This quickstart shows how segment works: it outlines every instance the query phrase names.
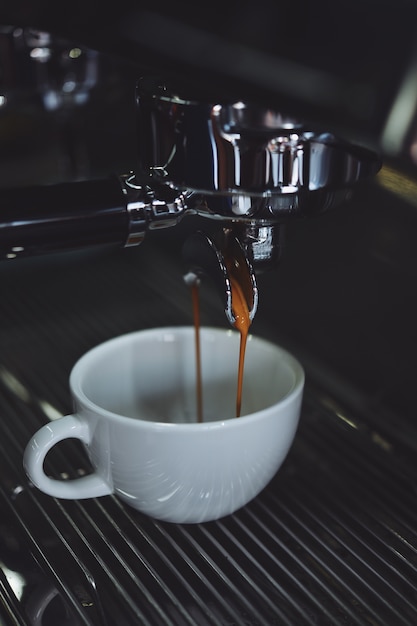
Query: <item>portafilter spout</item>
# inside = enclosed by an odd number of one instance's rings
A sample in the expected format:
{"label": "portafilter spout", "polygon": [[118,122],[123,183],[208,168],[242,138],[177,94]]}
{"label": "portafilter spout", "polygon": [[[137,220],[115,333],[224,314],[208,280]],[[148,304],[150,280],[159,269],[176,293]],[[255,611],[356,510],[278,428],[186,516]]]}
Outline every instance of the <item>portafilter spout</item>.
{"label": "portafilter spout", "polygon": [[234,312],[232,281],[237,281],[248,308],[250,322],[254,318],[258,303],[258,292],[255,274],[242,246],[232,229],[223,228],[216,236],[210,238],[207,234],[199,231],[189,236],[184,243],[182,251],[182,257],[185,268],[184,281],[190,286],[197,284],[203,276],[210,279],[216,288],[223,303],[225,313],[230,324],[234,327],[236,320]]}

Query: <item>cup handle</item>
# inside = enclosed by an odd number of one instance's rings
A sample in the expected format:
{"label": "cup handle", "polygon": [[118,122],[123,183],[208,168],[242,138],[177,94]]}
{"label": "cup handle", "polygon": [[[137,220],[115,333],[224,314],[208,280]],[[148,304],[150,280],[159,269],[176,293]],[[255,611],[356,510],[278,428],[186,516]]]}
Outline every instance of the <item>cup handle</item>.
{"label": "cup handle", "polygon": [[83,499],[112,494],[112,488],[98,472],[94,472],[86,476],[69,480],[61,480],[52,478],[46,475],[43,468],[45,458],[50,449],[60,441],[70,438],[76,438],[88,445],[90,441],[90,430],[87,423],[81,420],[76,415],[67,415],[53,422],[46,424],[38,430],[28,443],[24,452],[23,463],[26,473],[37,488],[51,496],[66,499]]}

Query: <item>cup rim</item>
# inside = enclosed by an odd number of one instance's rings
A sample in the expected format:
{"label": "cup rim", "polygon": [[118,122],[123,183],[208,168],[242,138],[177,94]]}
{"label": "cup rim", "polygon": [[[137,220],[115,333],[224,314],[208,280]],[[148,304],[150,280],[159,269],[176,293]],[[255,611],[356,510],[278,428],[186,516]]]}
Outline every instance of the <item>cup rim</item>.
{"label": "cup rim", "polygon": [[[249,423],[259,420],[277,406],[282,410],[289,404],[303,391],[305,380],[305,374],[304,369],[298,359],[287,350],[276,343],[267,339],[252,334],[248,334],[248,341],[254,341],[271,346],[282,354],[295,374],[295,381],[290,391],[279,401],[267,407],[246,415],[235,418],[228,418],[220,420],[186,423],[187,422],[172,423],[161,421],[150,421],[144,420],[139,417],[134,419],[111,411],[101,407],[88,398],[84,392],[79,378],[81,370],[99,352],[114,343],[127,342],[133,337],[139,335],[143,336],[164,333],[194,333],[194,326],[190,325],[155,327],[137,330],[122,334],[104,341],[93,347],[81,356],[74,365],[71,371],[69,381],[71,392],[78,402],[83,408],[122,423],[135,423],[135,427],[150,430],[178,430],[190,432],[197,430],[215,430],[221,428],[237,428],[242,422]],[[238,331],[221,327],[207,326],[201,326],[200,332],[211,332],[217,335],[239,335]]]}

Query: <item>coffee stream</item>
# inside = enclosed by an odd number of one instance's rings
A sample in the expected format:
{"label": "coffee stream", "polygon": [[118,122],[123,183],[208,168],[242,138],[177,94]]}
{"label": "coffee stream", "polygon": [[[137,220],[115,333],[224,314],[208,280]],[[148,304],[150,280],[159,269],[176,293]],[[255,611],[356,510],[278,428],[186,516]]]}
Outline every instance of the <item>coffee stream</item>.
{"label": "coffee stream", "polygon": [[197,420],[200,424],[203,420],[202,393],[201,359],[200,342],[200,321],[199,298],[199,288],[198,283],[194,283],[191,287],[195,334],[195,351],[196,373],[196,387],[197,409]]}
{"label": "coffee stream", "polygon": [[[234,327],[240,332],[240,344],[237,387],[236,404],[236,417],[240,417],[241,413],[244,365],[246,346],[250,323],[249,309],[241,287],[237,278],[233,277],[230,272],[230,279],[232,298],[232,309],[235,320]],[[196,378],[197,412],[197,418],[198,422],[203,422],[202,397],[201,353],[200,348],[200,320],[198,284],[194,284],[191,288],[193,308],[195,333]]]}
{"label": "coffee stream", "polygon": [[247,340],[250,324],[249,309],[242,290],[238,281],[232,277],[230,278],[232,295],[232,308],[235,319],[234,326],[240,333],[240,347],[239,354],[238,377],[236,404],[236,417],[240,417],[241,410],[243,382],[244,364]]}

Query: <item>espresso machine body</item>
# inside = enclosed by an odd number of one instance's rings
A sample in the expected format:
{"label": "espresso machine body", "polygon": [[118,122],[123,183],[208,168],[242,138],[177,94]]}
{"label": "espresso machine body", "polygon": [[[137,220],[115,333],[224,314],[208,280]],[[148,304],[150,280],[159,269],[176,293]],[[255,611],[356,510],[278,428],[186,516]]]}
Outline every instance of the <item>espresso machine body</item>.
{"label": "espresso machine body", "polygon": [[[0,7],[0,346],[0,469],[1,530],[0,621],[5,624],[166,624],[330,624],[415,624],[416,483],[415,356],[416,337],[417,203],[416,109],[417,9],[412,2],[282,1],[188,3],[118,1],[117,6],[99,6],[90,0],[65,5],[42,0],[30,4],[14,0]],[[90,348],[108,338],[145,327],[192,324],[190,292],[182,276],[192,267],[202,272],[201,307],[202,324],[228,327],[227,304],[218,299],[225,285],[212,265],[212,242],[222,251],[218,235],[232,227],[249,265],[257,306],[251,332],[278,342],[297,356],[306,370],[306,391],[299,431],[285,465],[265,491],[249,506],[221,521],[196,527],[163,524],[130,512],[112,498],[66,503],[41,495],[27,480],[21,465],[26,440],[43,424],[72,411],[67,379],[74,362]],[[89,463],[74,441],[49,456],[46,470],[58,477],[88,473]]]}

